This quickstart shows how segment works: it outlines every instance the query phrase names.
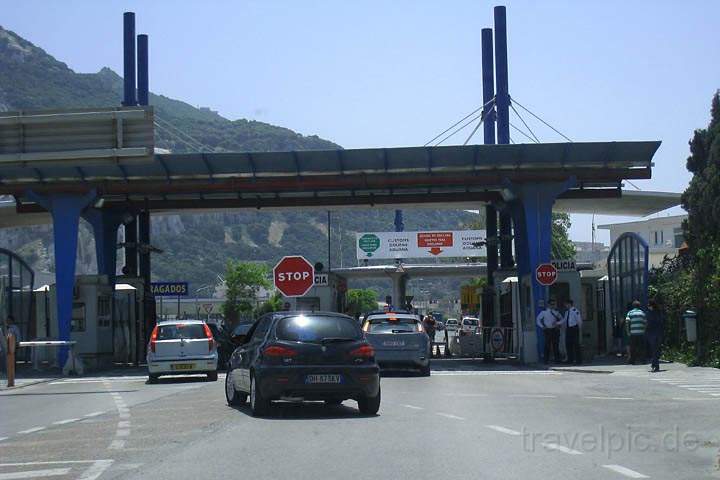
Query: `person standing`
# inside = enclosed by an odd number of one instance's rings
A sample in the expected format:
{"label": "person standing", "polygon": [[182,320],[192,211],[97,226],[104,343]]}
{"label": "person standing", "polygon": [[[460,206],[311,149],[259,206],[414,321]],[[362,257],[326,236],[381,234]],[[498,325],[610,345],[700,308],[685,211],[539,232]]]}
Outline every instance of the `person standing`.
{"label": "person standing", "polygon": [[553,360],[556,363],[560,363],[559,344],[559,327],[562,321],[562,317],[555,307],[555,300],[550,300],[547,305],[546,308],[539,313],[536,319],[536,323],[543,331],[545,340],[544,345],[544,363],[548,364],[550,360],[550,353],[552,350]]}
{"label": "person standing", "polygon": [[634,364],[639,360],[642,353],[643,345],[645,336],[647,321],[647,317],[645,313],[641,308],[641,303],[636,299],[632,304],[632,309],[627,313],[626,320],[628,324],[630,339],[629,359],[627,363]]}
{"label": "person standing", "polygon": [[574,306],[574,302],[572,299],[568,299],[565,303],[566,312],[564,318],[564,323],[566,327],[566,341],[567,363],[579,365],[582,360],[580,346],[580,330],[582,326],[582,316],[579,310]]}
{"label": "person standing", "polygon": [[430,344],[430,356],[434,355],[433,354],[433,343],[435,339],[436,327],[436,322],[435,318],[431,315],[424,316],[423,326],[429,338]]}
{"label": "person standing", "polygon": [[664,317],[663,312],[659,309],[656,300],[650,300],[648,304],[647,323],[645,336],[649,354],[651,358],[651,371],[656,372],[660,371],[659,364],[660,351],[664,332]]}

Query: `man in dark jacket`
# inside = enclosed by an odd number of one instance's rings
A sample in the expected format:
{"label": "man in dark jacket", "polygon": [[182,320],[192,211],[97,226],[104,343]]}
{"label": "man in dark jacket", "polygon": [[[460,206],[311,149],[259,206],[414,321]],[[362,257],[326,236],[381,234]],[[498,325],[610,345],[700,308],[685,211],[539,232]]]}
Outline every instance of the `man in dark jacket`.
{"label": "man in dark jacket", "polygon": [[659,359],[664,330],[664,317],[655,300],[649,300],[648,305],[646,335],[646,341],[649,354],[651,358],[651,372],[659,372]]}

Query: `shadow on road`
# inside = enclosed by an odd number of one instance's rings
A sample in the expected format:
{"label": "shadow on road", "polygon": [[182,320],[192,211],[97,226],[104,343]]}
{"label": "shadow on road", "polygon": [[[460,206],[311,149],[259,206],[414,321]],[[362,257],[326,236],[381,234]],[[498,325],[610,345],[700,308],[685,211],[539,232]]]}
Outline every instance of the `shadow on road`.
{"label": "shadow on road", "polygon": [[[365,419],[378,417],[379,415],[361,415],[355,406],[356,402],[352,400],[348,400],[337,406],[326,405],[322,402],[304,402],[300,403],[290,402],[273,402],[268,415],[261,417],[264,420],[312,420]],[[247,404],[237,407],[230,407],[248,416],[252,416],[249,405]]]}
{"label": "shadow on road", "polygon": [[210,381],[204,374],[199,376],[179,376],[161,377],[156,380],[152,383],[147,379],[146,384],[158,385],[169,384],[192,383],[213,383],[216,381]]}

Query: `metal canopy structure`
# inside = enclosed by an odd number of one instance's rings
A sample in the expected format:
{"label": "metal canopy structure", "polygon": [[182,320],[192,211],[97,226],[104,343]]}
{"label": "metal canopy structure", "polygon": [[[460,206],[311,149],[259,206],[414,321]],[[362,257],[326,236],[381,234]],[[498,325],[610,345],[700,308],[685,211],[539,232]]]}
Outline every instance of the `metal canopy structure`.
{"label": "metal canopy structure", "polygon": [[148,162],[126,164],[70,161],[45,165],[38,162],[27,162],[4,167],[0,193],[13,195],[20,200],[18,210],[24,212],[41,211],[26,194],[30,190],[42,194],[64,193],[77,194],[95,189],[107,206],[136,204],[151,210],[166,209],[295,207],[435,203],[470,203],[500,201],[507,183],[552,182],[574,177],[576,186],[563,193],[559,198],[612,198],[620,196],[620,184],[625,179],[645,179],[651,176],[652,158],[661,142],[652,141],[456,146],[248,153],[157,154]]}

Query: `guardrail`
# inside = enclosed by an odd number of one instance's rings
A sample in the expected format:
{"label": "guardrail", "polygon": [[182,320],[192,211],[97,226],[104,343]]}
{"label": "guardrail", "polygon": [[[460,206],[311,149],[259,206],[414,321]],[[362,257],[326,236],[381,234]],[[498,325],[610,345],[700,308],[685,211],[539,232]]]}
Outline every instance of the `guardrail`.
{"label": "guardrail", "polygon": [[37,347],[69,347],[67,364],[63,367],[63,371],[67,370],[67,374],[77,374],[78,372],[76,361],[76,357],[74,352],[75,341],[43,340],[16,342],[13,334],[9,333],[6,338],[8,347],[6,354],[7,376],[7,387],[13,387],[15,382],[15,356],[16,348],[31,348],[32,361],[34,370],[39,370],[39,359],[34,349]]}

